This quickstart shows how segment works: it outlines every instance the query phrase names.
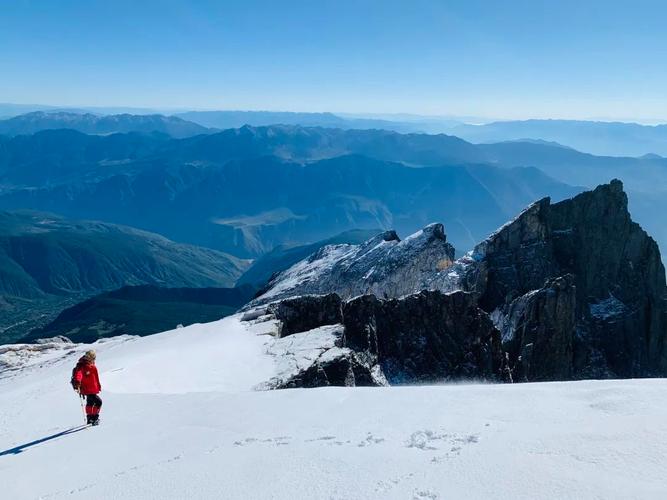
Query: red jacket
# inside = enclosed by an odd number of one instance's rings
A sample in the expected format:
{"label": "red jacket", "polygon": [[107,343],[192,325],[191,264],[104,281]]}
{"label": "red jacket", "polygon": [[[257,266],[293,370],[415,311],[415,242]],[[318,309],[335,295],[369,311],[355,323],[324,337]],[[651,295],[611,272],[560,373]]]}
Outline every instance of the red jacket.
{"label": "red jacket", "polygon": [[98,371],[94,363],[93,363],[82,357],[78,362],[73,375],[74,380],[79,383],[79,392],[84,395],[97,394],[101,391],[101,385],[99,380]]}

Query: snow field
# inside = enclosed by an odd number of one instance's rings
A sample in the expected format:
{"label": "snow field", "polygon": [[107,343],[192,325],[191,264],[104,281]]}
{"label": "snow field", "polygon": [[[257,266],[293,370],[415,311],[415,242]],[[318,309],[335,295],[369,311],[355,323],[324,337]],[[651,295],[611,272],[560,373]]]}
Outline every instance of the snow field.
{"label": "snow field", "polygon": [[268,351],[273,344],[269,324],[246,325],[234,317],[205,325],[198,325],[140,339],[115,339],[96,346],[104,399],[102,425],[51,438],[80,424],[83,419],[77,398],[68,384],[71,368],[86,346],[36,353],[23,368],[0,374],[0,481],[3,499],[181,499],[185,498],[266,499],[634,499],[663,499],[667,490],[664,466],[667,455],[667,380],[595,381],[507,385],[455,385],[379,388],[325,388],[260,392],[251,389],[285,369]]}

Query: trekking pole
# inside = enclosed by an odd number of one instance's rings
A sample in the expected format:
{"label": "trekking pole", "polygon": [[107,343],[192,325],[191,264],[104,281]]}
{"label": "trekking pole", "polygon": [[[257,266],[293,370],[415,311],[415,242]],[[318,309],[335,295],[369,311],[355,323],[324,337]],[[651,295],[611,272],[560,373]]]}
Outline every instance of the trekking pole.
{"label": "trekking pole", "polygon": [[82,412],[84,416],[84,421],[86,422],[86,426],[88,424],[88,420],[84,405],[84,396],[79,392],[81,391],[77,391],[78,395],[79,395],[82,411]]}

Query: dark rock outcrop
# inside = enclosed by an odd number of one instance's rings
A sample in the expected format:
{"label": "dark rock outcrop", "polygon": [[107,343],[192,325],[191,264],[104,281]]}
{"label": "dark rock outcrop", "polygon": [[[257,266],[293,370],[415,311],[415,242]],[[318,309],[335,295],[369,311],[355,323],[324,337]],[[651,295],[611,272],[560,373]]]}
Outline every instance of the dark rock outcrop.
{"label": "dark rock outcrop", "polygon": [[[553,206],[547,198],[537,202],[475,249],[476,264],[468,268],[463,287],[478,296],[480,306],[506,325],[516,323],[510,351],[514,353],[530,352],[531,367],[524,361],[521,365],[522,376],[529,380],[551,380],[575,377],[635,377],[667,374],[667,292],[664,269],[657,244],[640,226],[631,220],[621,182],[616,180]],[[549,281],[570,274],[571,285]],[[548,334],[549,340],[541,347],[533,339]],[[525,294],[530,294],[521,308],[520,314],[516,310]],[[526,328],[540,330],[527,335]]]}
{"label": "dark rock outcrop", "polygon": [[516,219],[505,225],[476,247],[473,253],[477,258],[476,265],[469,270],[467,287],[478,295],[480,306],[490,312],[501,306],[509,305],[516,298],[530,291],[541,288],[548,278],[558,273],[554,262],[550,228],[546,222],[550,203],[548,198],[539,201],[524,210]]}
{"label": "dark rock outcrop", "polygon": [[282,327],[280,333],[281,338],[295,333],[307,331],[325,325],[332,325],[342,323],[342,302],[338,294],[332,293],[327,295],[320,296],[314,295],[302,296],[284,300],[270,305],[267,310],[281,321]]}
{"label": "dark rock outcrop", "polygon": [[507,316],[503,319],[501,327],[503,345],[514,381],[543,380],[565,380],[571,378],[573,370],[573,345],[575,333],[576,293],[573,274],[546,281],[543,288],[528,293],[514,300],[509,306]]}
{"label": "dark rock outcrop", "polygon": [[[311,296],[289,299],[269,307],[269,312],[275,311],[289,322],[281,325],[290,332],[277,340],[268,351],[281,359],[286,368],[269,384],[268,388],[283,388],[329,386],[360,386],[433,382],[462,379],[502,380],[507,372],[501,345],[501,336],[486,313],[477,307],[473,295],[463,292],[447,294],[437,291],[424,291],[399,299],[380,299],[373,295],[363,295],[342,304],[337,295],[315,297]],[[324,324],[334,320],[336,316],[316,315],[334,305],[342,324]],[[293,320],[301,311],[305,322],[299,323]],[[309,330],[297,332],[291,330],[309,325]]]}
{"label": "dark rock outcrop", "polygon": [[446,294],[436,291],[423,291],[417,294],[398,299],[382,300],[372,295],[361,296],[346,303],[343,308],[343,322],[345,326],[345,345],[357,351],[365,351],[375,356],[388,381],[393,384],[438,381],[450,379],[475,378],[501,380],[503,361],[500,336],[489,317],[476,306],[473,295],[462,292]]}
{"label": "dark rock outcrop", "polygon": [[316,362],[307,369],[301,372],[275,388],[277,389],[286,388],[308,388],[330,386],[342,386],[346,387],[367,386],[375,386],[379,385],[374,378],[370,367],[365,363],[361,362],[353,352],[345,352],[336,357]]}

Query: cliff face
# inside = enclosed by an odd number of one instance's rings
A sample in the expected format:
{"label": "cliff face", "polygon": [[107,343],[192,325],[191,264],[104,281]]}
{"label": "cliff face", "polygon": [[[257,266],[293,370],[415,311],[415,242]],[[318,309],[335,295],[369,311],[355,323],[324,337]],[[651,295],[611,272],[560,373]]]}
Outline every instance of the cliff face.
{"label": "cliff face", "polygon": [[[268,291],[250,306],[276,301],[268,309],[283,321],[288,334],[330,323],[344,324],[342,344],[367,362],[367,369],[381,370],[390,384],[456,378],[479,378],[518,381],[657,376],[667,376],[667,285],[657,243],[631,219],[621,181],[613,182],[554,205],[547,198],[536,202],[461,259],[452,262],[453,249],[446,242],[442,225],[432,225],[401,242],[391,231],[357,247],[329,247],[274,278]],[[341,297],[306,298],[300,295],[333,293]]]}
{"label": "cliff face", "polygon": [[430,382],[452,379],[480,379],[501,380],[503,359],[499,333],[488,316],[476,306],[472,295],[462,292],[446,294],[436,291],[424,291],[400,299],[381,300],[372,295],[358,297],[344,304],[343,313],[346,345],[354,350],[368,352],[374,357],[389,383]]}
{"label": "cliff face", "polygon": [[[627,199],[619,180],[593,190],[553,205],[546,199],[538,202],[475,248],[476,265],[469,268],[464,287],[477,295],[480,307],[489,312],[512,340],[509,351],[511,362],[521,365],[521,375],[529,380],[589,377],[629,377],[667,374],[665,339],[667,335],[665,273],[657,244],[631,219],[627,206]],[[542,356],[541,367],[525,371],[523,351]],[[542,347],[530,341],[539,330],[543,341],[549,341]],[[526,340],[519,340],[528,333]]]}
{"label": "cliff face", "polygon": [[527,293],[511,302],[505,315],[500,317],[496,314],[494,318],[500,330],[509,370],[511,374],[512,381],[565,380],[573,377],[573,347],[576,329],[575,312],[576,288],[573,283],[575,277],[571,275],[546,281],[542,288]]}
{"label": "cliff face", "polygon": [[667,298],[664,268],[657,243],[637,224],[632,221],[627,206],[627,197],[619,180],[592,191],[554,205],[550,213],[550,220],[554,237],[554,250],[556,259],[561,269],[575,274],[577,291],[577,328],[580,333],[580,341],[575,344],[575,371],[585,377],[590,369],[599,369],[594,362],[599,352],[603,354],[608,369],[614,376],[629,377],[667,373],[667,356],[665,341],[667,334]]}
{"label": "cliff face", "polygon": [[[461,291],[445,295],[438,291],[424,291],[398,299],[381,299],[373,295],[362,295],[343,303],[335,293],[324,296],[304,296],[286,299],[268,307],[269,317],[279,320],[279,342],[289,345],[284,352],[295,353],[307,345],[315,353],[307,356],[315,361],[303,369],[273,383],[271,388],[310,387],[325,385],[375,385],[436,382],[445,380],[476,379],[499,381],[509,378],[502,349],[500,334],[487,314],[477,306],[473,295]],[[324,345],[317,339],[324,331],[337,332],[331,345]],[[252,314],[247,314],[247,321],[258,321]]]}

